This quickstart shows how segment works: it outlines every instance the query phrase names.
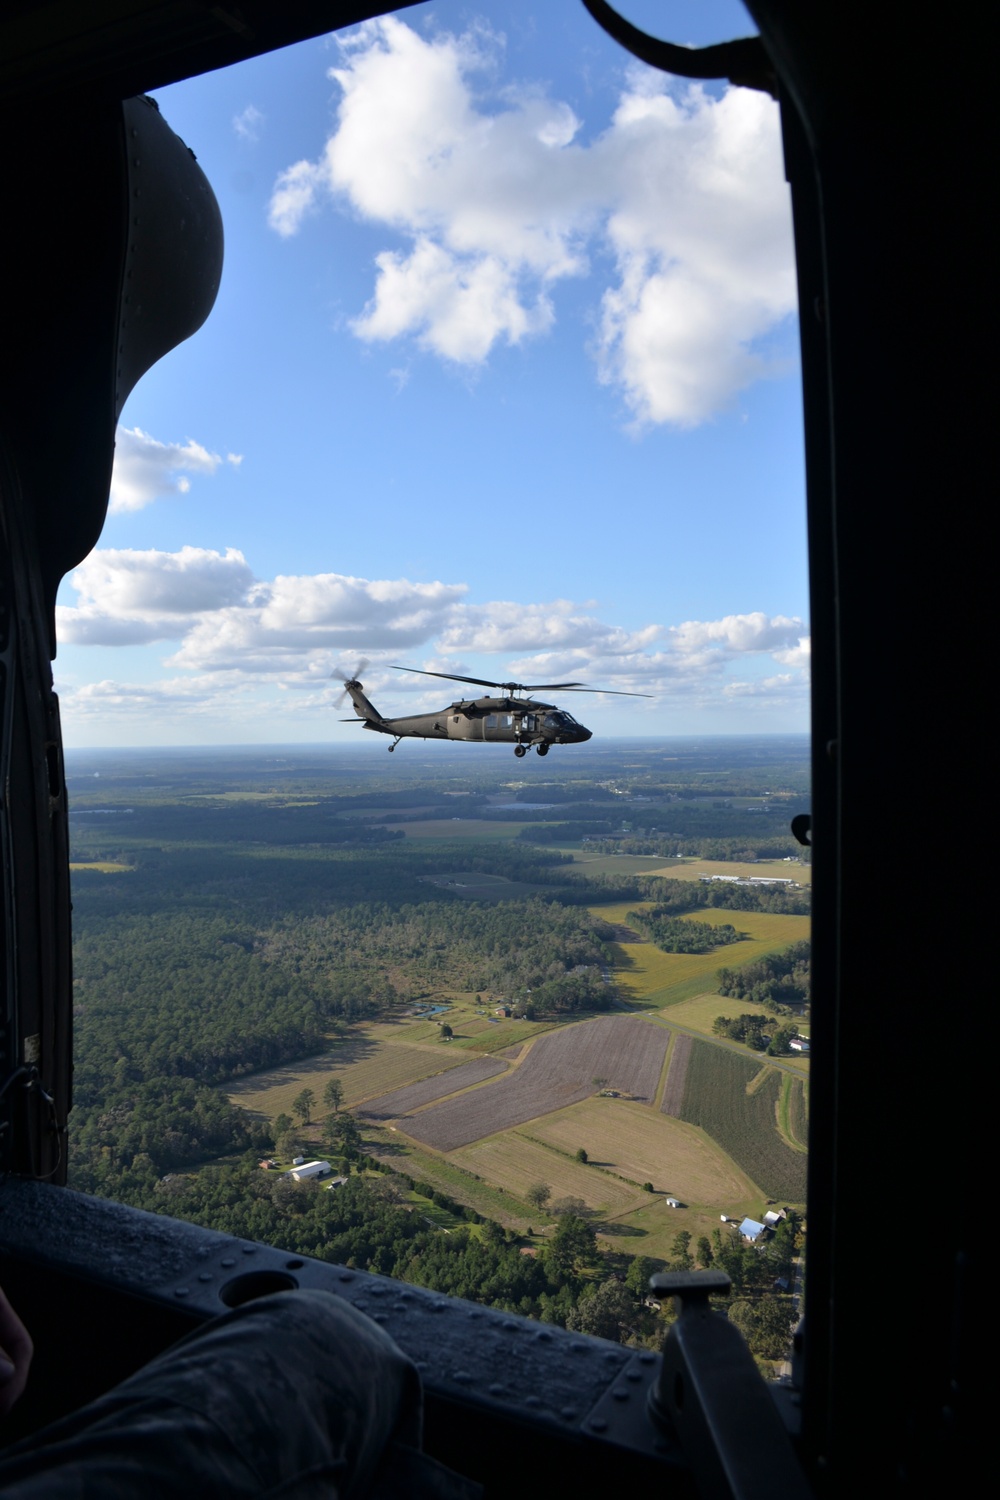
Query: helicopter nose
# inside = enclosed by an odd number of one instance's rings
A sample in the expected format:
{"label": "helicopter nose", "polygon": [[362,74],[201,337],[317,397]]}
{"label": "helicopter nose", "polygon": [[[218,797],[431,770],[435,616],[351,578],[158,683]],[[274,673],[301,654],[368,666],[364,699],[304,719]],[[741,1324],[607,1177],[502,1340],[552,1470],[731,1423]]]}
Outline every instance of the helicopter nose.
{"label": "helicopter nose", "polygon": [[577,742],[585,742],[592,738],[592,731],[579,724],[578,727]]}

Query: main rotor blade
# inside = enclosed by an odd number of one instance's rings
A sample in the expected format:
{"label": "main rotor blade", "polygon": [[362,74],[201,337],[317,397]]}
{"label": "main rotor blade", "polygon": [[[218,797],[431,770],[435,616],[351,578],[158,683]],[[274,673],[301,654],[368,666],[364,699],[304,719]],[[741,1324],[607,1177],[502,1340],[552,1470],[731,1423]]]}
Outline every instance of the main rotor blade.
{"label": "main rotor blade", "polygon": [[526,684],[510,682],[499,682],[465,676],[392,665],[392,669],[487,687],[502,689],[508,693],[530,693],[538,691],[576,691],[592,693],[604,693],[621,696],[634,696],[651,698],[655,695],[617,690],[589,688],[579,682],[569,682],[553,684]]}
{"label": "main rotor blade", "polygon": [[399,666],[391,666],[395,670],[400,670],[421,675],[429,675],[434,677],[488,687],[501,687],[503,684],[467,676],[461,676],[457,674],[449,674],[419,669],[410,668]]}
{"label": "main rotor blade", "polygon": [[391,669],[399,670],[482,686],[502,689],[508,692],[529,692],[537,690],[551,690],[567,688],[579,688],[583,685],[575,683],[547,684],[543,685],[529,685],[513,682],[499,682],[455,674],[448,674],[418,669],[395,666]]}
{"label": "main rotor blade", "polygon": [[634,696],[652,699],[655,695],[617,690],[613,690],[600,688],[594,689],[571,684],[553,685],[561,687],[566,690],[600,694],[606,694],[620,696]]}

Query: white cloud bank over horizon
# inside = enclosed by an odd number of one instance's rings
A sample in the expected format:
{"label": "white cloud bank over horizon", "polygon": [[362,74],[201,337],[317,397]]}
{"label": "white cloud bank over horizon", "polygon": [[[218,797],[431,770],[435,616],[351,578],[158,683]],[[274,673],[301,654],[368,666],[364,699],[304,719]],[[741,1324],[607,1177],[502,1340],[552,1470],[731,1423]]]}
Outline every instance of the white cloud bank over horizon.
{"label": "white cloud bank over horizon", "polygon": [[756,611],[670,625],[652,622],[634,631],[600,620],[593,605],[561,600],[526,605],[507,600],[469,603],[466,583],[372,580],[331,573],[260,580],[240,551],[185,547],[176,553],[111,548],[94,552],[70,576],[79,602],[56,609],[59,642],[76,647],[143,647],[160,640],[176,647],[162,663],[173,675],[160,683],[121,685],[110,678],[68,691],[73,713],[131,712],[161,694],[181,712],[229,711],[260,714],[263,689],[294,690],[301,708],[329,710],[339,693],[339,680],[356,672],[363,657],[366,687],[432,703],[444,687],[387,670],[402,655],[430,670],[539,683],[574,680],[705,706],[741,696],[797,704],[807,686],[808,627],[801,619]]}
{"label": "white cloud bank over horizon", "polygon": [[555,320],[552,290],[563,278],[603,275],[594,352],[600,380],[618,389],[637,424],[697,425],[724,408],[751,382],[784,369],[759,347],[796,309],[794,258],[777,105],[760,92],[731,87],[718,99],[698,85],[679,86],[646,69],[632,68],[609,127],[588,144],[573,109],[536,88],[492,88],[504,41],[481,26],[424,39],[401,20],[387,16],[336,39],[342,61],[329,74],[342,91],[334,129],[317,159],[296,161],[278,176],[268,212],[272,229],[290,239],[325,202],[398,233],[405,246],[378,253],[373,297],[350,327],[366,343],[412,337],[422,349],[465,367],[481,365],[499,342],[515,345],[546,332]]}

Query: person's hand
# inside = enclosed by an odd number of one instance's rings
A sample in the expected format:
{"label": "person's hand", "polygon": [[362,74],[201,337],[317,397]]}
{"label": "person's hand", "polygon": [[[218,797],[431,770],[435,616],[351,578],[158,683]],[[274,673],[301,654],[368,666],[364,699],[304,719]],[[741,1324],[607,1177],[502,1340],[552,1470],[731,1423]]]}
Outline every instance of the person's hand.
{"label": "person's hand", "polygon": [[1,1289],[0,1292],[0,1415],[6,1415],[22,1393],[26,1383],[33,1354],[33,1343],[27,1331]]}

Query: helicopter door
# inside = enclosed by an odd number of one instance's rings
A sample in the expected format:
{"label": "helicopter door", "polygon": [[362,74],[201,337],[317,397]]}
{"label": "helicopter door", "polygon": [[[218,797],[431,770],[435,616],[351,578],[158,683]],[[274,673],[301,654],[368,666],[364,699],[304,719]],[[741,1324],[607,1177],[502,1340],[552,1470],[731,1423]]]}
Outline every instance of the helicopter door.
{"label": "helicopter door", "polygon": [[499,722],[497,714],[488,714],[483,722],[483,739],[489,741],[496,741],[499,737],[498,728]]}
{"label": "helicopter door", "polygon": [[522,731],[528,734],[534,734],[536,730],[536,714],[525,714],[522,720]]}

